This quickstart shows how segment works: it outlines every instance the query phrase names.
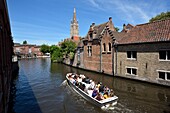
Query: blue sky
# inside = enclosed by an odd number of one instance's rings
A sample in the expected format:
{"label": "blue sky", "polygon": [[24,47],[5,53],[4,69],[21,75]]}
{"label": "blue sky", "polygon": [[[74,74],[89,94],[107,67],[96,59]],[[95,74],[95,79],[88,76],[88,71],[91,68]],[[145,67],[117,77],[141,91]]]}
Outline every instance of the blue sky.
{"label": "blue sky", "polygon": [[35,45],[47,44],[49,45],[56,44],[66,38],[70,37],[70,23],[73,17],[73,12],[74,6],[76,9],[77,19],[79,23],[79,33],[82,38],[87,34],[89,27],[93,21],[96,25],[102,23],[107,22],[109,17],[112,17],[112,20],[115,26],[121,29],[124,23],[126,24],[131,23],[129,24],[135,25],[139,24],[146,23],[154,16],[161,13],[161,12],[165,12],[170,11],[170,0],[7,0],[8,10],[10,18],[11,28],[13,39],[15,43],[22,43],[25,39],[30,44],[37,44]]}

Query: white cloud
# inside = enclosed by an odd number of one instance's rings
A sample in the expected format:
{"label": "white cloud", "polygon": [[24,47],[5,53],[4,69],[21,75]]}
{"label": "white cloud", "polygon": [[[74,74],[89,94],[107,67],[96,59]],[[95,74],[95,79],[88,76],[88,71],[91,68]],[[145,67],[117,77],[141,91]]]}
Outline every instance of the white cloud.
{"label": "white cloud", "polygon": [[153,14],[157,14],[164,9],[164,10],[167,9],[167,4],[164,2],[160,2],[159,0],[149,1],[138,1],[132,0],[134,1],[124,0],[104,0],[88,0],[94,8],[97,8],[99,10],[112,13],[114,17],[115,16],[116,16],[124,21],[129,22],[133,24],[135,24],[141,22],[148,22],[150,18],[154,16]]}

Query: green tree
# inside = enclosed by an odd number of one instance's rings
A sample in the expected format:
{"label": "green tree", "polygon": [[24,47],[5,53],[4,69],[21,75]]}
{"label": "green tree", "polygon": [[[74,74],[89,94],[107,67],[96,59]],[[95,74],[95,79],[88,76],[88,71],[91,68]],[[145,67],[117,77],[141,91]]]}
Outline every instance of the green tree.
{"label": "green tree", "polygon": [[[61,48],[60,48],[56,46],[55,49],[52,49],[54,50],[50,52],[51,54],[51,59],[54,63],[54,61],[57,62],[61,62],[63,58],[62,51],[61,53]],[[54,46],[52,47],[53,48],[54,48]],[[50,47],[50,48],[51,48],[51,47]]]}
{"label": "green tree", "polygon": [[[71,41],[68,40],[68,41],[63,42],[61,45],[61,46],[63,57],[70,57],[70,60],[74,55],[74,54],[76,47],[77,47],[75,42]],[[70,55],[69,56],[69,54],[70,54]],[[72,56],[72,57],[71,58],[71,56]]]}
{"label": "green tree", "polygon": [[50,49],[48,45],[43,44],[43,46],[42,44],[40,50],[43,54],[51,52],[50,51]]}
{"label": "green tree", "polygon": [[118,33],[119,29],[118,26],[117,28],[116,26],[115,29]]}
{"label": "green tree", "polygon": [[50,54],[54,54],[53,53],[56,49],[57,51],[59,47],[55,45],[51,45],[53,46],[50,46],[49,50]]}
{"label": "green tree", "polygon": [[163,13],[159,14],[156,16],[150,19],[149,22],[158,21],[156,20],[161,20],[170,19],[170,12],[167,11],[166,13],[162,12]]}
{"label": "green tree", "polygon": [[27,43],[26,39],[24,42],[23,40],[23,44],[27,44]]}

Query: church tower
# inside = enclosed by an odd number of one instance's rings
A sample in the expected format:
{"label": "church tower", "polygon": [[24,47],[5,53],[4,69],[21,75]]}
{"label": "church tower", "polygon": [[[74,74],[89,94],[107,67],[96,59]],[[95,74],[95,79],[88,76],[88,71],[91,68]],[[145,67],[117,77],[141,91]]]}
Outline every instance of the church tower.
{"label": "church tower", "polygon": [[73,20],[71,21],[70,32],[70,37],[74,39],[74,37],[78,37],[79,35],[79,27],[78,22],[76,18],[76,9],[74,7]]}

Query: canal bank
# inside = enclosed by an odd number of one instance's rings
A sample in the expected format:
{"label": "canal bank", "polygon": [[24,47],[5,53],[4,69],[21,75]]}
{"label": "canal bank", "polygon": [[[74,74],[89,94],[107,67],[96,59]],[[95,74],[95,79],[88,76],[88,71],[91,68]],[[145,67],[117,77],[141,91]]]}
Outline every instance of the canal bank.
{"label": "canal bank", "polygon": [[107,76],[115,77],[123,79],[126,79],[139,82],[140,83],[145,83],[155,85],[166,87],[168,87],[169,89],[170,86],[168,81],[168,84],[163,84],[150,81],[144,80],[146,79],[141,79],[134,77],[134,78],[126,76],[127,77],[115,75],[109,73],[103,72],[98,71],[94,70],[87,69],[80,66],[75,65],[73,64],[77,64],[73,61],[72,62],[74,63],[70,63],[69,59],[66,60],[62,63],[64,64],[71,67],[76,68],[83,70],[92,72],[100,74],[103,74]]}

